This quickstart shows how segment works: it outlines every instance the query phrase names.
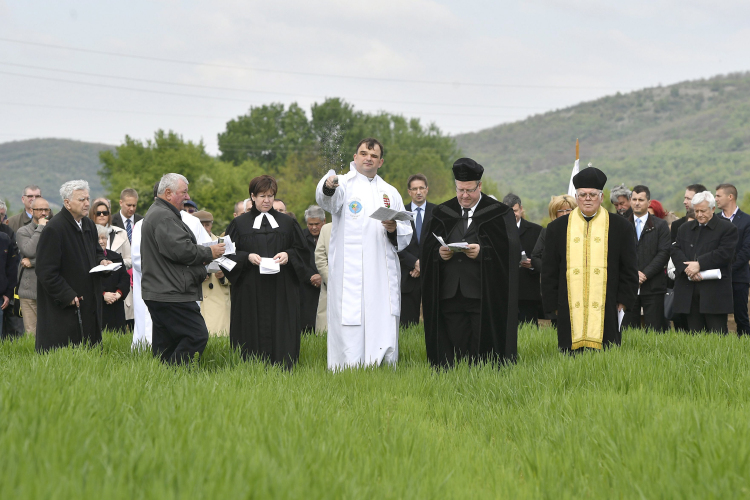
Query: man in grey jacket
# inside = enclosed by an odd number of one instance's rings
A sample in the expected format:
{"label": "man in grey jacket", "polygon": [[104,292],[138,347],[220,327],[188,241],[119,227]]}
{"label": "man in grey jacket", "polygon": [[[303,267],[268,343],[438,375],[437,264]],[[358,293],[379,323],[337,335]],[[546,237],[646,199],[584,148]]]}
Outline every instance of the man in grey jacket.
{"label": "man in grey jacket", "polygon": [[143,220],[140,246],[142,275],[142,295],[153,321],[152,352],[166,362],[175,363],[187,363],[197,354],[202,354],[208,340],[208,331],[196,301],[202,300],[202,284],[207,274],[206,265],[224,253],[225,245],[220,243],[207,248],[198,244],[191,230],[182,222],[180,213],[185,201],[189,200],[187,179],[180,174],[170,173],[164,175],[160,181],[156,199]]}
{"label": "man in grey jacket", "polygon": [[17,244],[21,261],[19,268],[18,291],[24,326],[24,331],[34,336],[36,332],[37,314],[37,300],[36,253],[39,240],[43,230],[46,226],[50,212],[49,202],[39,196],[32,202],[32,219],[31,223],[21,226],[16,234]]}

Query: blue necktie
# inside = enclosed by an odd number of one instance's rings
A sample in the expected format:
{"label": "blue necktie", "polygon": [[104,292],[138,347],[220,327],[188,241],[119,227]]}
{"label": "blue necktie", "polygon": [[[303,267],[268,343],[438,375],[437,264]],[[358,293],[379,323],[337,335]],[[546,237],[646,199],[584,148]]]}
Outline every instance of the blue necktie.
{"label": "blue necktie", "polygon": [[130,219],[127,219],[126,222],[126,229],[128,238],[130,243],[132,244],[132,230],[131,223]]}
{"label": "blue necktie", "polygon": [[418,244],[420,243],[422,226],[422,217],[421,213],[422,209],[423,208],[419,207],[415,210],[417,211],[417,216],[415,224],[417,234],[417,238]]}
{"label": "blue necktie", "polygon": [[642,226],[641,228],[642,221],[639,217],[637,220],[636,218],[636,226],[637,238],[639,241],[641,236],[642,230]]}

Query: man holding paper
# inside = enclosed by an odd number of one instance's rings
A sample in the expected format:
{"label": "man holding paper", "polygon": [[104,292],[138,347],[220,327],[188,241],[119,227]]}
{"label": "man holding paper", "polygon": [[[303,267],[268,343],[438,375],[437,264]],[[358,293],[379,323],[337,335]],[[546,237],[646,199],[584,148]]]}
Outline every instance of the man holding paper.
{"label": "man holding paper", "polygon": [[[316,194],[318,205],[332,214],[332,227],[329,255],[328,282],[328,366],[331,370],[387,363],[395,365],[398,358],[398,333],[401,301],[400,290],[400,267],[397,252],[408,246],[412,236],[411,217],[405,214],[402,199],[398,191],[376,174],[384,162],[384,148],[377,139],[367,138],[358,143],[348,174],[337,176],[333,169],[318,183]],[[372,217],[381,208],[395,211],[392,217],[406,220],[377,220]]]}
{"label": "man holding paper", "polygon": [[98,265],[110,265],[110,261],[105,259],[104,252],[98,241],[98,234],[94,223],[87,215],[90,207],[89,186],[85,180],[75,180],[64,183],[60,189],[63,207],[58,214],[49,221],[40,236],[36,255],[37,295],[37,322],[36,351],[44,352],[57,347],[85,342],[96,344],[101,342],[102,316],[102,287],[99,274],[89,272]]}
{"label": "man holding paper", "polygon": [[711,331],[728,333],[727,315],[733,312],[732,268],[735,250],[738,240],[738,230],[730,221],[714,215],[715,197],[708,191],[694,194],[691,204],[695,212],[695,220],[684,223],[679,229],[671,254],[676,272],[673,309],[674,313],[687,314],[687,327],[690,332]]}
{"label": "man holding paper", "polygon": [[463,358],[473,362],[485,360],[514,361],[517,353],[518,301],[517,296],[518,264],[521,258],[521,249],[514,213],[508,206],[481,194],[483,167],[470,158],[460,158],[453,165],[457,196],[433,209],[429,230],[425,234],[420,257],[425,335],[427,356],[432,365],[438,367],[451,367]]}
{"label": "man holding paper", "polygon": [[153,322],[152,341],[152,352],[166,362],[175,364],[190,362],[196,354],[202,353],[208,340],[208,331],[196,301],[203,299],[201,285],[207,274],[206,265],[223,254],[226,246],[222,243],[208,247],[198,244],[195,235],[182,220],[180,213],[185,201],[189,200],[187,179],[180,174],[170,173],[162,177],[157,192],[157,198],[148,211],[142,222],[139,246],[140,262],[142,273],[142,295]]}

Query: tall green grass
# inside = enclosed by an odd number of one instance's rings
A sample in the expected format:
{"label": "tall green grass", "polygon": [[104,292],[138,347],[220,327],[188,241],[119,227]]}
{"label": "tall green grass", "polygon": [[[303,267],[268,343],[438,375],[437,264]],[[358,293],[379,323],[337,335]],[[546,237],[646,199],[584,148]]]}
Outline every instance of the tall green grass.
{"label": "tall green grass", "polygon": [[664,334],[628,330],[622,347],[570,357],[557,352],[555,330],[526,327],[519,333],[519,362],[512,367],[462,366],[438,374],[427,365],[421,327],[401,331],[399,367],[364,369],[333,374],[327,371],[325,338],[304,336],[300,363],[291,373],[259,362],[243,362],[224,339],[212,338],[198,365],[176,368],[162,365],[148,353],[130,351],[130,338],[106,334],[101,347],[60,349],[48,355],[36,355],[31,338],[0,344],[0,498],[556,498],[726,498],[750,496],[750,340],[733,336]]}

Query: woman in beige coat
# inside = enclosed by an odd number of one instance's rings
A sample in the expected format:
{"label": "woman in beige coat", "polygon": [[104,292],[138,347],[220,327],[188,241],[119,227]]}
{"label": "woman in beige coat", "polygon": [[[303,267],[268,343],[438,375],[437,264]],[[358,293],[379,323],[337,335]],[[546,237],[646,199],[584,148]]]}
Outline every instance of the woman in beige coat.
{"label": "woman in beige coat", "polygon": [[[201,303],[201,311],[210,335],[215,336],[228,336],[230,325],[231,300],[229,280],[224,275],[222,271],[217,272],[210,272],[202,285],[203,299]],[[214,242],[219,238],[212,233],[213,216],[209,212],[199,211],[192,214],[199,219]]]}

